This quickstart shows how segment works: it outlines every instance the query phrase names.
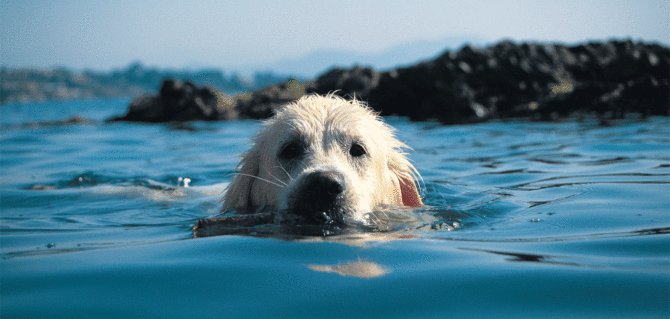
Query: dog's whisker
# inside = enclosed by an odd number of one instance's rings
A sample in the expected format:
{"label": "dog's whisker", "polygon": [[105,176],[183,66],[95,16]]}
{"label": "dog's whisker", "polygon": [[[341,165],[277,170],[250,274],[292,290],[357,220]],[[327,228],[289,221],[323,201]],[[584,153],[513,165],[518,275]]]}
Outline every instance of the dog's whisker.
{"label": "dog's whisker", "polygon": [[279,164],[281,165],[275,166],[278,167],[284,171],[288,178],[289,178],[292,182],[293,178],[283,166],[284,165]]}
{"label": "dog's whisker", "polygon": [[241,173],[236,174],[249,177],[257,179],[271,184],[279,187],[282,188],[286,187],[286,185],[282,185],[271,181],[254,175],[247,174]]}
{"label": "dog's whisker", "polygon": [[277,182],[283,185],[285,186],[283,187],[287,187],[288,185],[288,184],[280,179],[273,175],[271,171],[267,170],[266,170],[270,177],[274,178]]}

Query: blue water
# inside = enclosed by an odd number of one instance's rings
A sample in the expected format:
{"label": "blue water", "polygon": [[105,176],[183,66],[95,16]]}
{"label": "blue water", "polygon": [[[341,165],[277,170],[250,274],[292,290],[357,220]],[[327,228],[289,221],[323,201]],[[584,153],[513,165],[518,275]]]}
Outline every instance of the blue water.
{"label": "blue water", "polygon": [[[400,137],[415,150],[409,155],[422,176],[426,208],[397,213],[385,221],[392,226],[388,232],[356,231],[329,237],[270,235],[261,228],[248,230],[249,236],[230,235],[196,238],[190,228],[199,219],[219,214],[221,191],[231,179],[238,155],[247,148],[247,139],[260,127],[256,121],[162,125],[103,123],[103,119],[124,113],[128,101],[116,100],[6,105],[0,106],[0,168],[1,318],[79,318],[83,317],[202,318],[278,317],[297,318],[399,318],[496,317],[669,318],[670,309],[670,119],[624,120],[605,127],[590,119],[560,123],[519,122],[448,126],[388,118]],[[60,122],[77,114],[94,122],[67,125]]]}

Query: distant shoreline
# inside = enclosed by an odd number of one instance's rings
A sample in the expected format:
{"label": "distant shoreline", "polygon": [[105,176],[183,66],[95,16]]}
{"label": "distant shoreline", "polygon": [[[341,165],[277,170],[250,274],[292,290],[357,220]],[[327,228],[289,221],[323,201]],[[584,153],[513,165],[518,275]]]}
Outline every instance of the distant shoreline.
{"label": "distant shoreline", "polygon": [[197,85],[207,86],[215,90],[229,94],[255,90],[268,85],[288,80],[290,77],[276,74],[272,72],[258,72],[250,79],[244,79],[235,74],[227,75],[221,70],[206,69],[197,71],[172,71],[147,68],[139,63],[133,63],[124,69],[107,72],[95,72],[91,71],[77,72],[64,68],[16,68],[0,67],[0,104],[27,103],[46,101],[59,101],[85,99],[132,98],[156,92],[164,79],[175,79],[183,81],[189,81]]}
{"label": "distant shoreline", "polygon": [[[346,97],[354,97],[367,103],[382,115],[399,115],[418,121],[435,121],[447,124],[473,123],[497,119],[526,118],[537,120],[553,120],[580,114],[594,114],[613,119],[625,118],[629,114],[670,116],[670,49],[665,46],[627,40],[612,40],[607,42],[592,42],[570,46],[546,43],[518,43],[503,41],[483,48],[466,46],[457,51],[446,51],[438,57],[412,65],[382,72],[363,66],[356,66],[346,69],[336,67],[307,82],[276,75],[270,72],[256,74],[254,82],[245,81],[235,76],[226,77],[221,71],[179,72],[163,72],[134,64],[124,70],[107,74],[87,73],[72,73],[64,69],[48,70],[17,70],[0,68],[1,82],[0,103],[97,98],[144,98],[131,102],[131,110],[142,112],[117,118],[121,120],[156,122],[195,120],[227,120],[239,118],[263,119],[273,115],[276,108],[304,94],[333,92]],[[189,89],[174,96],[153,95],[165,80],[184,82]],[[205,105],[196,101],[188,92],[204,92]],[[230,92],[248,92],[239,98],[230,96]],[[172,112],[178,104],[180,112]]]}

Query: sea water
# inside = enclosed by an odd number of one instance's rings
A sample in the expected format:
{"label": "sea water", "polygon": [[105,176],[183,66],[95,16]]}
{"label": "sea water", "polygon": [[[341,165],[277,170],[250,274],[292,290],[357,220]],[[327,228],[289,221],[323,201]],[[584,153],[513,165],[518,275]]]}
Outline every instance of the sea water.
{"label": "sea water", "polygon": [[[219,215],[221,193],[234,174],[239,155],[248,147],[248,138],[260,128],[257,121],[169,124],[104,123],[104,119],[124,113],[128,100],[0,105],[0,216],[1,318],[88,318],[93,317],[194,318],[433,318],[460,317],[627,318],[631,317],[668,318],[670,314],[670,120],[666,118],[630,119],[603,124],[589,117],[551,124],[519,121],[450,126],[386,118],[397,130],[398,138],[413,148],[409,156],[421,175],[425,207],[413,211],[377,213],[392,228],[374,231],[358,230],[334,236],[292,236],[251,228],[244,235],[196,236],[191,229],[198,219]],[[64,121],[75,116],[82,116],[87,121]]]}

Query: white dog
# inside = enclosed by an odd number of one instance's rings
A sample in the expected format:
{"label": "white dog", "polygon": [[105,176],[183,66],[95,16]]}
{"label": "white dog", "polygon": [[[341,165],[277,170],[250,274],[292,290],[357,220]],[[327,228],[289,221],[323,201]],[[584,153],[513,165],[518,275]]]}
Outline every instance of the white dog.
{"label": "white dog", "polygon": [[360,101],[344,99],[331,94],[326,96],[308,95],[280,109],[274,117],[264,123],[264,127],[252,138],[253,146],[242,155],[242,160],[238,166],[239,172],[227,188],[222,211],[241,209],[252,212],[265,211],[279,212],[280,216],[320,223],[344,223],[352,221],[364,222],[364,216],[378,208],[386,206],[398,206],[419,207],[422,203],[417,187],[417,172],[401,150],[407,146],[395,138],[391,127],[386,124],[369,108]]}

